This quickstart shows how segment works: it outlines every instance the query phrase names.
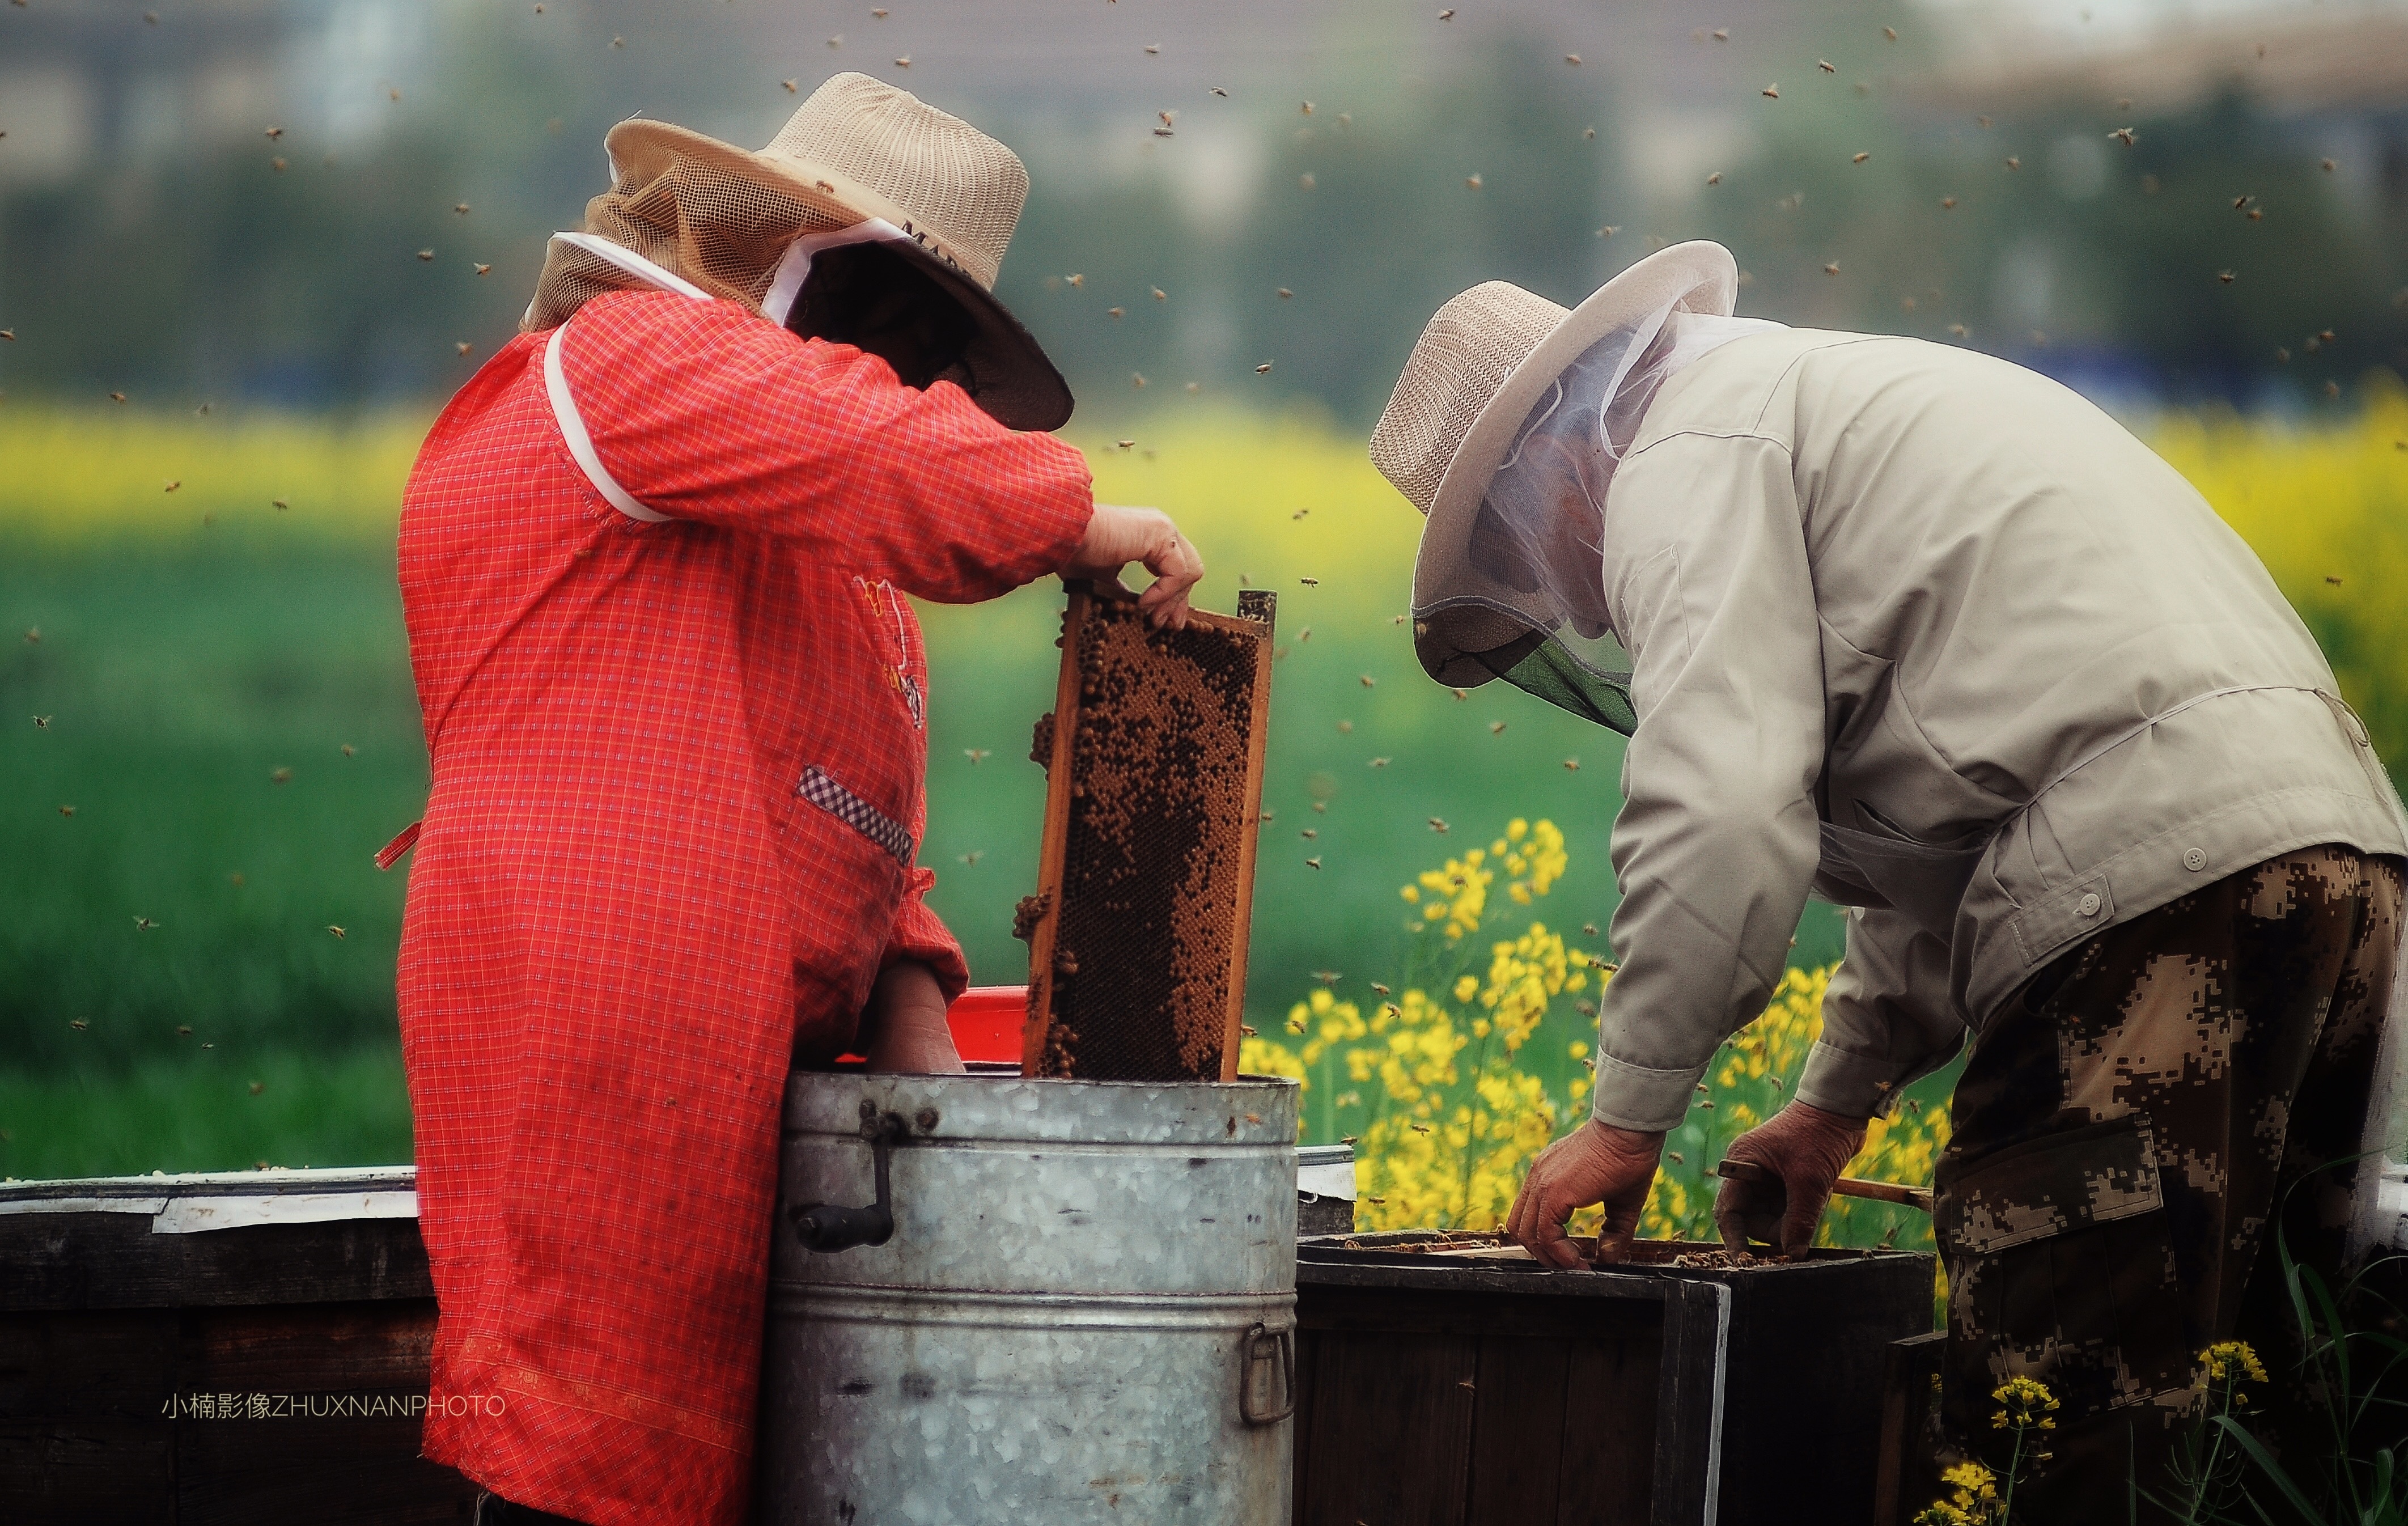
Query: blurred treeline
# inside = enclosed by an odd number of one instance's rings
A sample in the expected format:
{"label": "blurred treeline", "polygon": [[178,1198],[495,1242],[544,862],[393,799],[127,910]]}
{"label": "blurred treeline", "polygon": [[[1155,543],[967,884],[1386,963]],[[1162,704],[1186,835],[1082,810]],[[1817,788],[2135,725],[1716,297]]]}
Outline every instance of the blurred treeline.
{"label": "blurred treeline", "polygon": [[[1799,324],[1901,332],[1973,344],[2139,400],[2319,403],[2377,366],[2401,369],[2408,320],[2408,101],[2321,114],[2265,108],[2242,78],[2178,107],[2125,106],[2086,87],[2024,91],[2003,107],[1954,89],[1944,55],[1951,12],[1913,12],[1902,40],[1883,36],[1898,8],[1828,4],[1767,11],[1727,44],[1700,38],[1680,90],[1638,98],[1603,58],[1568,67],[1557,17],[1541,6],[1462,38],[1451,54],[1359,45],[1295,88],[1284,79],[1226,97],[1166,87],[1176,132],[1155,138],[1128,98],[1004,91],[831,50],[768,61],[806,90],[835,67],[867,67],[969,115],[1023,150],[1035,187],[1000,287],[1068,373],[1093,420],[1107,423],[1184,389],[1250,403],[1304,402],[1354,427],[1373,418],[1415,333],[1440,301],[1481,279],[1508,279],[1569,303],[1652,246],[1699,236],[1728,243],[1749,276],[1742,310]],[[13,396],[250,399],[320,408],[442,397],[514,330],[551,229],[574,225],[604,178],[599,138],[617,116],[650,113],[761,143],[799,97],[752,84],[765,66],[690,6],[671,49],[603,46],[637,11],[597,4],[533,22],[499,7],[430,7],[406,94],[362,76],[390,121],[370,130],[210,137],[101,156],[67,178],[0,178],[0,320],[20,340],[0,350],[0,384]],[[114,21],[128,50],[165,46],[127,11]],[[2322,168],[2341,142],[2385,162]]]}

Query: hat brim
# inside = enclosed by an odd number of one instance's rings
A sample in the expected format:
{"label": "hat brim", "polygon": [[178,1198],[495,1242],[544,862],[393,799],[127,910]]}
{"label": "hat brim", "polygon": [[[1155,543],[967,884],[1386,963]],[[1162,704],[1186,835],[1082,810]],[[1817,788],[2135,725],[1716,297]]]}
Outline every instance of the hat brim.
{"label": "hat brim", "polygon": [[[1496,612],[1476,613],[1479,605],[1518,609],[1528,601],[1519,592],[1503,586],[1483,587],[1476,573],[1467,584],[1468,547],[1488,485],[1533,405],[1564,369],[1598,340],[1665,306],[1727,317],[1735,307],[1738,267],[1729,251],[1713,241],[1697,240],[1668,246],[1618,273],[1570,312],[1516,367],[1475,417],[1445,469],[1426,518],[1416,556],[1412,602],[1416,616],[1437,605],[1462,603],[1454,622],[1493,622],[1499,644],[1528,635],[1530,625]],[[1425,668],[1441,682],[1468,687],[1496,675],[1491,669],[1461,660],[1464,644],[1416,635]]]}
{"label": "hat brim", "polygon": [[[972,400],[998,423],[1016,430],[1051,431],[1068,423],[1076,405],[1070,388],[1036,338],[982,282],[938,248],[914,240],[894,246],[934,278],[971,317],[978,329],[964,356],[977,385]],[[633,118],[616,124],[605,138],[615,170],[642,177],[666,172],[671,155],[697,161],[757,182],[827,214],[836,225],[849,225],[875,215],[904,228],[911,225],[906,213],[837,170],[760,154],[675,124]]]}

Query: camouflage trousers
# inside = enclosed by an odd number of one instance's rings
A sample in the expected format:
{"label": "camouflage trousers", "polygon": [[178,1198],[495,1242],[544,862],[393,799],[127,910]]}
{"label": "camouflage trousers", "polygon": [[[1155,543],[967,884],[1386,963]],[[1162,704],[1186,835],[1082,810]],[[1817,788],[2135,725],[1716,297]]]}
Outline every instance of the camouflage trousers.
{"label": "camouflage trousers", "polygon": [[1954,1136],[1936,1171],[1936,1224],[1950,1283],[1942,1411],[1951,1448],[2001,1469],[2013,1439],[1994,1427],[1993,1389],[2019,1375],[2043,1382],[2062,1405],[2039,1439],[2048,1456],[2016,1495],[2016,1516],[2035,1522],[2128,1521],[2128,1480],[2172,1498],[2166,1466],[2196,1399],[2195,1357],[2214,1341],[2252,1340],[2272,1369],[2289,1338],[2269,1229],[2280,1204],[2292,1254],[2310,1264],[2337,1264],[2353,1166],[2324,1172],[2286,1200],[2283,1189],[2318,1167],[2357,1155],[2401,916],[2402,861],[2324,845],[2279,856],[2101,933],[2047,966],[1980,1031],[1952,1104]]}

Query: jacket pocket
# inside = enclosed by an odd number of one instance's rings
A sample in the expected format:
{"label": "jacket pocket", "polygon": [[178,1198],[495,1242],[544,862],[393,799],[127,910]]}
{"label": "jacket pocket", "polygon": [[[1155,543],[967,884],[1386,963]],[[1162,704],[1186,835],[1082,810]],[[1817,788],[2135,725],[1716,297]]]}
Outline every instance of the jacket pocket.
{"label": "jacket pocket", "polygon": [[1942,1159],[1937,1175],[1942,1212],[1934,1225],[1948,1264],[1951,1333],[1988,1351],[1993,1382],[2026,1375],[2045,1383],[2065,1406],[2060,1420],[2077,1419],[2187,1387],[2191,1374],[2189,1346],[2149,1118],[2134,1116],[2056,1131],[1965,1160]]}
{"label": "jacket pocket", "polygon": [[841,784],[817,764],[807,767],[796,792],[810,804],[830,814],[893,857],[907,871],[911,868],[916,850],[914,840],[903,826]]}

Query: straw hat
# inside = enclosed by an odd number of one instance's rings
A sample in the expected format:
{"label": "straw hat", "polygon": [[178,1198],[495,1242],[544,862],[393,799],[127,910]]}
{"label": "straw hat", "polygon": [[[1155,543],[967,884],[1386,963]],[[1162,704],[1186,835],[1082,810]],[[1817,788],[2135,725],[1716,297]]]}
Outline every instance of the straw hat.
{"label": "straw hat", "polygon": [[[993,295],[992,287],[1028,193],[1026,169],[1007,146],[897,88],[855,72],[831,77],[807,98],[767,147],[755,152],[670,123],[637,119],[616,124],[606,138],[616,184],[588,206],[587,231],[624,246],[703,289],[761,311],[781,261],[798,237],[882,221],[901,234],[888,244],[935,279],[975,320],[979,328],[966,356],[981,408],[1013,428],[1052,429],[1068,421],[1073,405],[1068,385],[1033,338]],[[596,289],[618,289],[627,283],[590,254],[556,240],[526,321],[531,328],[557,323]]]}
{"label": "straw hat", "polygon": [[1707,240],[1668,246],[1623,270],[1573,310],[1503,281],[1485,282],[1452,298],[1436,312],[1417,341],[1369,441],[1373,465],[1426,516],[1412,590],[1417,652],[1431,676],[1456,686],[1481,683],[1503,670],[1480,655],[1512,649],[1555,621],[1554,612],[1531,592],[1488,578],[1471,560],[1468,548],[1487,486],[1535,403],[1569,365],[1600,338],[1668,309],[1727,316],[1735,306],[1737,268],[1729,251]]}

